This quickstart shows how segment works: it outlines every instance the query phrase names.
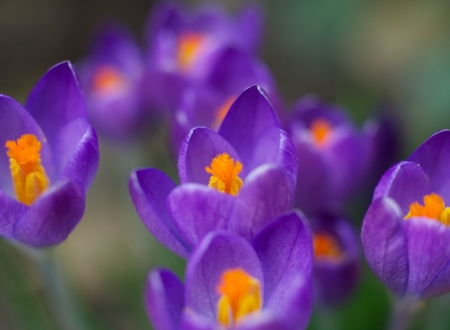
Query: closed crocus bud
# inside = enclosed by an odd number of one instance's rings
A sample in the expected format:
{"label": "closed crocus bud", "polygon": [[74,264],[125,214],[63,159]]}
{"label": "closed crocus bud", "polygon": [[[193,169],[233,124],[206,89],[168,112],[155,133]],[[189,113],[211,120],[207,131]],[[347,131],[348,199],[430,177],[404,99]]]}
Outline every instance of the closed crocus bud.
{"label": "closed crocus bud", "polygon": [[95,128],[102,134],[113,140],[121,140],[129,138],[135,134],[142,125],[142,121],[144,116],[141,85],[143,74],[143,60],[141,52],[131,34],[120,25],[110,25],[102,28],[96,35],[86,56],[80,65],[80,75],[83,81],[85,89],[89,116]]}
{"label": "closed crocus bud", "polygon": [[299,166],[295,205],[308,215],[314,215],[328,209],[333,209],[334,205],[343,203],[361,186],[362,180],[367,173],[369,160],[373,149],[371,139],[373,135],[358,130],[347,117],[344,110],[334,105],[330,105],[315,96],[306,96],[299,100],[294,106],[291,114],[286,123],[287,131],[296,149],[299,162]]}
{"label": "closed crocus bud", "polygon": [[327,214],[315,217],[312,222],[314,261],[313,281],[315,286],[315,294],[318,304],[329,307],[336,305],[342,302],[351,294],[357,283],[360,275],[360,261],[359,256],[360,246],[355,231],[346,219],[333,215]]}
{"label": "closed crocus bud", "polygon": [[433,135],[426,141],[406,160],[392,166],[382,177],[375,190],[372,202],[364,218],[361,236],[366,259],[370,267],[377,277],[401,298],[418,299],[439,295],[450,291],[450,207],[450,169],[448,165],[450,160],[450,131],[444,130]]}
{"label": "closed crocus bud", "polygon": [[287,135],[281,128],[277,117],[261,88],[254,86],[244,91],[236,100],[231,107],[217,132],[204,127],[197,127],[191,130],[183,142],[178,159],[178,168],[181,184],[178,188],[173,181],[162,172],[156,169],[143,169],[134,171],[131,175],[129,183],[131,196],[138,212],[150,232],[162,243],[180,255],[186,257],[190,252],[208,232],[221,229],[232,231],[250,240],[268,223],[283,212],[292,209],[297,171],[297,161],[294,148]]}
{"label": "closed crocus bud", "polygon": [[310,281],[312,262],[311,238],[310,233],[300,216],[292,212],[277,219],[261,231],[251,243],[233,233],[217,232],[209,233],[199,244],[188,261],[184,286],[169,270],[152,270],[148,276],[145,297],[147,312],[156,330],[200,329],[279,329],[292,330],[305,329],[312,309],[312,290]]}
{"label": "closed crocus bud", "polygon": [[71,63],[63,62],[50,69],[34,88],[24,106],[7,96],[0,95],[0,139],[5,147],[0,154],[0,235],[8,239],[15,240],[33,247],[40,247],[58,244],[65,240],[84,215],[86,193],[92,182],[98,166],[99,154],[97,136],[87,119],[85,102],[76,71]]}

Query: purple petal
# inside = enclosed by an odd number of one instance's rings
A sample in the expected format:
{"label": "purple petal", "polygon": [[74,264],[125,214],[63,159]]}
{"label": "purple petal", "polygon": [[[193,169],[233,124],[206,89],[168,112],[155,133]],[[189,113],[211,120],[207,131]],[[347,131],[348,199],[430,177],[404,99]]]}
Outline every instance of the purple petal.
{"label": "purple petal", "polygon": [[422,167],[415,163],[411,162],[400,162],[393,166],[383,175],[375,189],[373,200],[383,197],[389,197],[395,200],[401,209],[402,214],[406,215],[409,211],[409,206],[416,201],[422,203],[423,197],[431,192],[428,187],[428,177],[424,172]]}
{"label": "purple petal", "polygon": [[294,186],[291,179],[284,169],[278,166],[268,164],[261,166],[250,173],[245,180],[236,200],[236,204],[230,219],[230,225],[229,229],[249,239],[253,238],[257,233],[271,221],[286,211],[292,209],[294,197]]}
{"label": "purple petal", "polygon": [[263,32],[264,20],[264,14],[263,9],[255,4],[251,4],[243,8],[239,14],[239,22],[238,31],[240,31],[242,40],[245,40],[248,51],[253,52],[257,49],[260,43]]}
{"label": "purple petal", "polygon": [[290,328],[286,328],[287,325],[270,313],[266,313],[264,311],[257,313],[251,314],[239,320],[239,323],[236,329],[241,330],[285,330]]}
{"label": "purple petal", "polygon": [[449,228],[438,221],[426,218],[412,218],[408,220],[405,220],[403,225],[407,242],[409,270],[409,275],[407,292],[421,294],[430,284],[439,272],[450,260],[450,232]]}
{"label": "purple petal", "polygon": [[439,272],[436,276],[423,292],[421,293],[421,297],[426,298],[444,294],[450,292],[450,260]]}
{"label": "purple petal", "polygon": [[405,234],[403,230],[403,223],[401,210],[394,200],[388,197],[382,197],[373,201],[368,210],[364,218],[362,228],[361,237],[366,259],[373,273],[392,290],[400,296],[404,296],[408,281],[408,265],[406,241]]}
{"label": "purple petal", "polygon": [[186,308],[184,311],[182,321],[182,327],[179,329],[186,330],[217,330],[217,321],[208,319],[197,314],[190,310]]}
{"label": "purple petal", "polygon": [[234,205],[235,197],[228,194],[219,192],[206,186],[197,184],[185,184],[176,188],[168,195],[167,202],[167,207],[177,231],[186,243],[190,246],[195,247],[206,234],[212,231],[223,229],[227,229],[229,217]]}
{"label": "purple petal", "polygon": [[[209,183],[210,174],[205,171],[205,168],[209,166],[214,158],[218,155],[223,153],[227,153],[236,161],[241,161],[241,159],[231,145],[217,133],[205,127],[197,127],[192,129],[181,145],[178,161],[178,170],[181,183],[198,183],[206,185]],[[247,164],[243,163],[243,170],[240,175],[241,178],[245,177],[246,165]]]}
{"label": "purple petal", "polygon": [[176,330],[180,329],[180,324],[184,303],[184,286],[176,276],[171,271],[160,269],[151,271],[148,275],[145,292],[145,300],[147,313],[155,329],[168,330]]}
{"label": "purple petal", "polygon": [[60,243],[66,239],[81,219],[84,213],[85,205],[85,191],[83,185],[73,180],[60,181],[52,185],[30,206],[28,210],[16,223],[13,230],[14,237],[21,242],[32,246],[39,247],[54,245]]}
{"label": "purple petal", "polygon": [[283,314],[289,307],[285,299],[288,294],[291,290],[291,284],[297,273],[303,275],[305,279],[310,277],[313,263],[312,239],[310,230],[302,219],[299,214],[291,211],[272,222],[259,233],[253,241],[253,245],[263,267],[265,282],[265,308],[270,310],[276,314]]}
{"label": "purple petal", "polygon": [[298,164],[296,151],[291,141],[286,132],[275,127],[273,127],[266,130],[261,136],[254,148],[252,158],[253,162],[247,168],[248,172],[259,166],[267,163],[279,165],[284,168],[295,186],[297,180]]}
{"label": "purple petal", "polygon": [[[84,184],[86,192],[93,180],[98,167],[99,157],[99,151],[97,135],[92,127],[83,119],[77,119],[68,124],[65,130],[61,132],[61,136],[58,142],[60,153],[60,160],[68,160],[60,166],[63,170],[60,180],[69,179],[77,180]],[[72,137],[82,136],[80,140]],[[74,153],[69,154],[68,151],[74,150]]]}
{"label": "purple petal", "polygon": [[260,288],[264,293],[264,284],[263,273],[260,262],[250,243],[238,236],[222,232],[215,232],[207,235],[192,254],[187,266],[186,275],[186,307],[190,309],[194,312],[212,321],[217,320],[217,304],[219,297],[216,289],[220,282],[220,279],[224,271],[235,268],[241,268],[253,277],[260,281]]}
{"label": "purple petal", "polygon": [[429,179],[429,185],[430,191],[441,195],[446,203],[446,204],[450,204],[450,172],[448,168],[448,165],[450,161],[450,130],[444,130],[433,135],[418,148],[407,160],[419,164]]}
{"label": "purple petal", "polygon": [[154,235],[157,240],[174,252],[186,259],[190,252],[185,243],[181,240],[167,211],[166,206],[166,200],[168,195],[176,186],[174,182],[166,175],[162,172],[156,169],[145,169],[132,172],[129,181],[129,188],[132,199],[137,211],[148,230]]}
{"label": "purple petal", "polygon": [[280,127],[278,119],[274,111],[263,90],[258,86],[254,86],[246,89],[236,100],[231,107],[224,119],[219,130],[219,134],[227,140],[235,149],[242,158],[243,164],[252,163],[252,158],[253,151],[262,133],[271,127]]}
{"label": "purple petal", "polygon": [[34,134],[41,143],[42,147],[41,152],[41,157],[42,163],[52,182],[58,179],[53,175],[54,171],[54,167],[49,146],[46,138],[39,126],[22,105],[17,102],[13,99],[4,95],[0,95],[0,147],[2,151],[0,153],[0,189],[11,196],[15,196],[11,175],[9,158],[7,155],[7,149],[5,145],[8,140],[15,141],[24,134]]}
{"label": "purple petal", "polygon": [[[73,120],[80,119],[87,119],[84,96],[80,88],[80,84],[74,66],[69,62],[64,62],[51,68],[37,84],[31,93],[28,99],[25,107],[41,127],[47,137],[56,165],[61,166],[66,160],[60,154],[60,148],[59,141],[61,137],[65,135],[64,131]],[[73,141],[81,139],[83,135],[77,135],[72,137]],[[65,151],[64,155],[73,154],[75,149]],[[57,168],[58,173],[62,173],[62,167]],[[70,146],[73,148],[77,143]]]}
{"label": "purple petal", "polygon": [[0,190],[0,209],[2,210],[0,214],[0,235],[4,237],[10,238],[14,238],[13,233],[14,226],[17,220],[21,218],[27,211],[28,207],[24,204],[11,197]]}

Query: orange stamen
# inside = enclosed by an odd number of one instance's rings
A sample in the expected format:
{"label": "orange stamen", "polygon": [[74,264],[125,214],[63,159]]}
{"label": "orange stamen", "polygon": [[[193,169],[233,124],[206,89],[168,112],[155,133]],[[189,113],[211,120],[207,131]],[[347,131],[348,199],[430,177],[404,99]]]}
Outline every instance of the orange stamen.
{"label": "orange stamen", "polygon": [[8,148],[7,155],[10,159],[10,167],[14,186],[17,197],[18,200],[27,205],[31,205],[36,198],[45,190],[46,190],[49,184],[49,180],[45,173],[45,170],[41,164],[40,151],[42,147],[41,143],[34,134],[24,134],[17,141],[7,141],[5,146]]}
{"label": "orange stamen", "polygon": [[341,248],[337,240],[332,236],[326,233],[317,233],[313,235],[313,245],[314,255],[316,259],[326,259],[335,260],[340,259],[343,253]]}
{"label": "orange stamen", "polygon": [[214,129],[218,129],[229,110],[231,106],[234,102],[236,98],[235,94],[226,100],[218,110],[215,115],[215,119],[212,126]]}
{"label": "orange stamen", "polygon": [[218,302],[218,322],[223,325],[228,326],[234,326],[243,317],[251,313],[261,310],[262,305],[259,281],[240,268],[226,270],[221,276],[220,283],[217,288],[217,292],[221,296]]}
{"label": "orange stamen", "polygon": [[449,227],[450,223],[450,208],[445,206],[444,199],[443,201],[442,197],[435,193],[431,193],[433,194],[423,196],[423,200],[424,204],[423,206],[416,202],[410,204],[410,210],[408,214],[403,218],[406,220],[412,217],[425,217],[430,219],[437,220],[442,223]]}
{"label": "orange stamen", "polygon": [[315,144],[320,147],[324,145],[325,144],[327,140],[329,135],[333,128],[328,121],[319,118],[315,120],[311,123],[310,130]]}
{"label": "orange stamen", "polygon": [[112,92],[122,88],[126,86],[127,82],[126,78],[121,74],[119,72],[116,68],[108,65],[105,65],[100,67],[95,71],[92,82],[92,86],[94,91],[99,92]]}
{"label": "orange stamen", "polygon": [[205,39],[203,35],[196,33],[190,32],[186,32],[181,34],[178,41],[178,62],[180,69],[186,71],[195,59]]}
{"label": "orange stamen", "polygon": [[238,175],[242,171],[243,165],[237,160],[235,165],[233,160],[228,153],[222,153],[224,154],[217,155],[212,161],[209,167],[204,168],[206,172],[211,174],[208,186],[221,192],[227,193],[236,196],[244,182],[240,179]]}

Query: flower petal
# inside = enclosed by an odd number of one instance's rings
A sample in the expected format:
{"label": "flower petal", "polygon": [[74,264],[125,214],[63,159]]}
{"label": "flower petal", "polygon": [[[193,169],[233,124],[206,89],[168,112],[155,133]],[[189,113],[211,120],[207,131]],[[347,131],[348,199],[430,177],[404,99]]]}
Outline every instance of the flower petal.
{"label": "flower petal", "polygon": [[416,150],[408,159],[408,161],[414,162],[420,165],[420,166],[429,178],[429,183],[430,191],[438,194],[442,196],[446,204],[450,204],[450,172],[448,166],[450,162],[450,130],[443,130],[433,135],[418,148]]}
{"label": "flower petal", "polygon": [[406,240],[404,231],[401,210],[394,200],[388,197],[382,197],[373,201],[368,210],[363,220],[361,237],[366,259],[371,269],[375,274],[383,282],[393,291],[402,297],[405,292],[408,281],[408,264]]}
{"label": "flower petal", "polygon": [[223,121],[219,130],[219,134],[227,140],[235,149],[242,158],[243,164],[252,163],[251,158],[255,147],[262,133],[271,127],[280,127],[278,119],[270,103],[267,98],[265,93],[259,86],[255,85],[246,89],[235,101],[229,110]]}
{"label": "flower petal", "polygon": [[145,169],[132,172],[129,181],[129,188],[132,199],[137,211],[148,230],[164,245],[177,254],[186,259],[191,250],[186,246],[185,242],[181,240],[167,211],[166,206],[166,200],[168,195],[176,186],[174,182],[166,175],[162,172],[156,169]]}
{"label": "flower petal", "polygon": [[182,325],[181,329],[184,330],[217,330],[217,321],[214,320],[210,320],[197,314],[186,308],[184,311],[182,321]]}
{"label": "flower petal", "polygon": [[162,269],[152,270],[148,275],[145,292],[145,300],[147,313],[155,329],[168,330],[176,330],[180,329],[181,317],[184,305],[184,286],[176,276],[171,271]]}
{"label": "flower petal", "polygon": [[257,168],[248,175],[236,199],[234,210],[230,218],[230,225],[229,229],[248,239],[252,239],[257,233],[271,221],[286,211],[292,209],[294,198],[294,185],[290,177],[283,168],[275,165],[267,164]]}
{"label": "flower petal", "polygon": [[[292,284],[299,273],[302,279],[302,285],[298,288],[303,292],[303,282],[310,277],[313,263],[312,239],[310,231],[305,222],[298,213],[291,211],[282,216],[268,225],[257,235],[253,241],[253,245],[263,267],[265,282],[265,308],[277,315],[283,315],[282,319],[286,317],[298,314],[299,310],[290,305],[290,301],[286,301],[286,297],[291,295],[298,296],[293,291]],[[309,296],[309,308],[301,312],[307,313],[304,318],[308,319],[311,311],[312,296]],[[308,299],[299,297],[299,299]]]}
{"label": "flower petal", "polygon": [[216,290],[222,275],[225,270],[236,268],[241,268],[253,277],[259,280],[261,291],[264,292],[264,284],[263,273],[260,262],[255,252],[250,244],[243,238],[229,233],[221,232],[215,232],[207,235],[201,242],[192,254],[188,263],[186,273],[186,307],[190,309],[195,313],[212,321],[217,320],[217,304],[219,296]]}
{"label": "flower petal", "polygon": [[412,218],[404,221],[404,229],[407,243],[409,270],[409,275],[407,292],[421,294],[429,285],[439,272],[450,260],[450,229],[446,226],[437,221],[426,218]]}
{"label": "flower petal", "polygon": [[229,217],[234,205],[235,197],[228,194],[219,192],[206,186],[197,184],[184,184],[174,189],[167,197],[167,206],[169,213],[178,232],[184,241],[191,247],[195,247],[204,236],[208,233],[216,230],[227,229]]}
{"label": "flower petal", "polygon": [[428,186],[428,177],[424,172],[422,167],[416,163],[403,161],[398,163],[393,166],[383,175],[375,189],[373,199],[384,197],[389,197],[395,200],[401,209],[402,214],[405,216],[409,211],[409,206],[416,201],[422,203],[423,197],[430,192]]}
{"label": "flower petal", "polygon": [[[178,170],[181,183],[198,183],[206,185],[208,184],[210,176],[205,170],[211,163],[215,156],[227,152],[234,161],[241,161],[241,159],[231,145],[217,133],[210,129],[203,127],[196,127],[190,131],[188,135],[183,142],[180,151],[178,161]],[[247,164],[243,163],[243,169],[239,177],[245,177],[246,165]]]}
{"label": "flower petal", "polygon": [[30,206],[28,210],[16,223],[13,230],[13,234],[18,241],[32,246],[39,247],[54,245],[60,243],[66,239],[81,219],[84,213],[85,205],[85,191],[83,185],[73,180],[64,180],[52,185]]}
{"label": "flower petal", "polygon": [[19,219],[27,212],[28,208],[26,205],[18,201],[0,190],[0,209],[2,210],[0,214],[0,235],[4,237],[10,238],[14,238],[13,231],[15,223]]}

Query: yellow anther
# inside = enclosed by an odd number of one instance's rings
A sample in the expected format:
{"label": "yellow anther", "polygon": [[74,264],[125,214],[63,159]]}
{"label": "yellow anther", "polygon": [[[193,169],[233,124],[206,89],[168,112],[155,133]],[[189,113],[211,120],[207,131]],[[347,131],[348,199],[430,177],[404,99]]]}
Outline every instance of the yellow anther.
{"label": "yellow anther", "polygon": [[228,326],[234,326],[243,317],[247,315],[261,310],[262,304],[259,281],[240,268],[226,270],[221,276],[220,283],[217,287],[217,291],[220,296],[217,306],[218,306],[218,322],[223,325]]}
{"label": "yellow anther", "polygon": [[100,67],[95,71],[92,82],[92,86],[94,91],[99,92],[110,92],[115,91],[126,86],[127,80],[123,76],[117,69],[109,65],[105,65]]}
{"label": "yellow anther", "polygon": [[178,64],[181,70],[187,70],[195,59],[204,41],[205,37],[201,34],[190,32],[186,32],[181,34],[178,40],[178,52],[177,56]]}
{"label": "yellow anther", "polygon": [[333,129],[330,123],[324,119],[316,119],[311,123],[310,128],[311,133],[315,144],[320,147],[324,145],[328,138],[329,134],[332,130]]}
{"label": "yellow anther", "polygon": [[425,217],[430,219],[437,220],[442,223],[449,227],[450,223],[450,208],[445,206],[444,199],[443,201],[442,197],[435,193],[423,196],[424,205],[423,206],[416,202],[410,204],[410,210],[408,214],[403,218],[406,220],[412,217]]}
{"label": "yellow anther", "polygon": [[211,174],[208,186],[221,192],[230,194],[236,196],[244,182],[239,178],[239,174],[242,170],[243,165],[237,160],[235,165],[233,160],[228,153],[224,153],[216,156],[212,161],[209,167],[204,168],[206,172]]}
{"label": "yellow anther", "polygon": [[42,145],[35,135],[31,134],[24,134],[16,141],[6,141],[6,147],[8,148],[7,155],[10,159],[10,168],[17,199],[24,204],[31,205],[36,198],[45,190],[46,190],[49,184],[49,180],[41,163],[40,152]]}
{"label": "yellow anther", "polygon": [[313,241],[314,257],[317,259],[327,259],[336,260],[342,257],[342,251],[340,246],[337,240],[332,236],[326,233],[319,232],[313,235]]}
{"label": "yellow anther", "polygon": [[214,129],[218,129],[229,110],[231,106],[234,102],[236,98],[235,94],[234,96],[229,97],[221,106],[216,113],[214,121],[212,126]]}

